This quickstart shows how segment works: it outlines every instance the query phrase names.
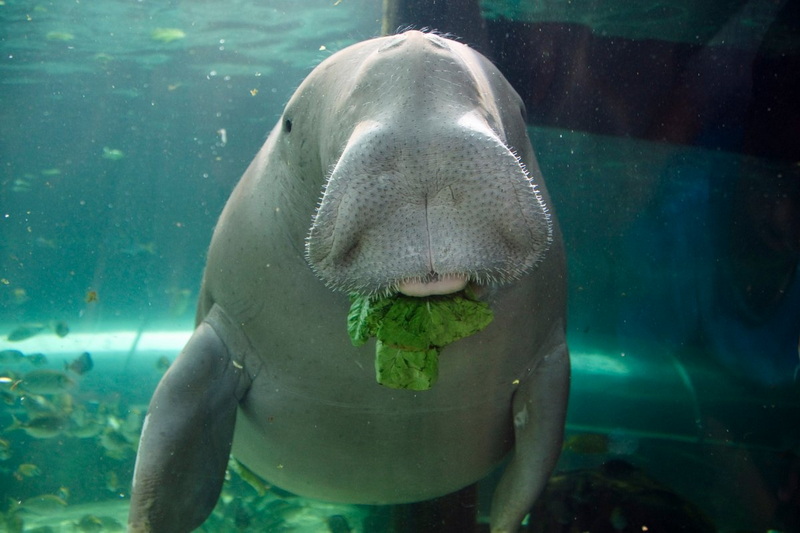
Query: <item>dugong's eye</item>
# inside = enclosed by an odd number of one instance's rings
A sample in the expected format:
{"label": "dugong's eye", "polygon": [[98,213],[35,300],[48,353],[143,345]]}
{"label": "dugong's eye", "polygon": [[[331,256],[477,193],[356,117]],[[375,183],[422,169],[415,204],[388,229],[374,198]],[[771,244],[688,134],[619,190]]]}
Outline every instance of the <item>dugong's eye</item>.
{"label": "dugong's eye", "polygon": [[283,123],[283,129],[285,133],[290,133],[292,129],[292,122],[290,119],[286,118]]}

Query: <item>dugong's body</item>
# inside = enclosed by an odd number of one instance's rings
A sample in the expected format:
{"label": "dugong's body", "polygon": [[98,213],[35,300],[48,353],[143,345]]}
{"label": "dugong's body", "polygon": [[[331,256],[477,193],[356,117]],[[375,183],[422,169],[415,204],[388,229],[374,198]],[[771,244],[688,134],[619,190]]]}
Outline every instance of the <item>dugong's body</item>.
{"label": "dugong's body", "polygon": [[[195,332],[156,390],[146,419],[136,464],[129,524],[132,531],[184,531],[198,526],[208,516],[219,494],[229,453],[275,485],[304,496],[340,502],[376,504],[411,502],[444,495],[480,480],[514,450],[493,500],[492,531],[515,531],[548,478],[560,451],[569,383],[569,365],[565,337],[565,263],[559,228],[546,207],[549,200],[526,133],[520,98],[488,60],[460,43],[411,30],[403,34],[361,42],[334,55],[317,67],[299,87],[274,130],[236,187],[219,220],[209,250]],[[430,391],[386,389],[374,381],[374,344],[354,348],[347,335],[348,292],[365,295],[401,291],[417,296],[460,290],[466,284],[493,308],[495,319],[485,330],[443,348],[439,361],[439,380]]]}

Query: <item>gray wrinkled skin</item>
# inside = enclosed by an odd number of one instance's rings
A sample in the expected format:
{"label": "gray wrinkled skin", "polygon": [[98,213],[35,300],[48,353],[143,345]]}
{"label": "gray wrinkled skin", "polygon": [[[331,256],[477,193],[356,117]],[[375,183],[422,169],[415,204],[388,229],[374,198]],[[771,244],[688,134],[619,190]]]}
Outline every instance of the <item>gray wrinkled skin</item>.
{"label": "gray wrinkled skin", "polygon": [[[569,362],[565,339],[565,264],[561,235],[525,129],[520,98],[488,60],[457,42],[411,30],[405,34],[361,42],[326,59],[300,85],[268,139],[233,192],[214,231],[203,281],[196,331],[158,387],[151,402],[137,457],[129,521],[130,531],[189,531],[207,518],[219,494],[229,453],[274,485],[310,498],[361,504],[390,504],[432,499],[477,482],[510,457],[492,502],[492,532],[514,531],[542,489],[560,453],[569,385]],[[451,288],[465,275],[472,289],[491,306],[496,318],[485,330],[445,347],[440,354],[438,383],[429,391],[391,390],[376,384],[374,374],[374,342],[355,348],[347,336],[348,291],[380,293],[415,282],[417,292],[446,278]]]}
{"label": "gray wrinkled skin", "polygon": [[[515,280],[537,262],[550,240],[552,232],[546,210],[523,164],[507,145],[505,126],[496,120],[497,104],[519,108],[519,102],[496,102],[489,89],[491,81],[476,76],[470,65],[476,54],[431,34],[421,43],[409,43],[408,35],[399,35],[367,57],[360,67],[353,95],[376,90],[396,100],[394,105],[380,109],[359,108],[366,116],[351,133],[345,149],[332,170],[308,240],[308,260],[319,276],[333,288],[361,292],[374,292],[391,288],[404,278],[426,279],[435,275],[462,274],[477,282]],[[408,59],[408,48],[423,45],[422,52]],[[453,119],[442,120],[443,109]]]}

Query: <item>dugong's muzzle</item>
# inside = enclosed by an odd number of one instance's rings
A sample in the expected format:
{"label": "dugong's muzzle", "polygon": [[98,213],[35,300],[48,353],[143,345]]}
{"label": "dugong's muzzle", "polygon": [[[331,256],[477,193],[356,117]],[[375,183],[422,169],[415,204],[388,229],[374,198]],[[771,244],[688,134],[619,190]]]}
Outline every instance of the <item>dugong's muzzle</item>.
{"label": "dugong's muzzle", "polygon": [[355,128],[328,179],[306,243],[308,263],[330,288],[364,294],[394,290],[401,286],[452,280],[466,279],[478,283],[510,281],[522,275],[540,259],[551,239],[552,231],[548,213],[523,164],[481,117],[472,111],[449,123],[432,118],[409,123],[404,127],[384,122],[363,122]]}

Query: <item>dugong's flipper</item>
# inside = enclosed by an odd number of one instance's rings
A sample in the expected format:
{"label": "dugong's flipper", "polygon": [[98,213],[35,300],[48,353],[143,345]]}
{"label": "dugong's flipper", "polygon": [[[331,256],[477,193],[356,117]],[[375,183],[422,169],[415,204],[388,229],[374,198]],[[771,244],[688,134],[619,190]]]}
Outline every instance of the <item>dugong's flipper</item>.
{"label": "dugong's flipper", "polygon": [[518,531],[521,522],[543,489],[560,455],[563,439],[563,431],[569,390],[570,366],[567,347],[561,333],[553,332],[546,353],[539,361],[537,366],[521,383],[514,396],[512,405],[515,431],[515,443],[513,455],[506,467],[494,495],[491,508],[491,533],[509,533]]}
{"label": "dugong's flipper", "polygon": [[238,403],[247,382],[241,365],[234,363],[225,344],[212,326],[203,321],[197,328],[181,353],[160,382],[151,401],[145,421],[135,466],[128,527],[128,532],[186,532],[198,527],[211,512],[219,497],[230,452]]}

